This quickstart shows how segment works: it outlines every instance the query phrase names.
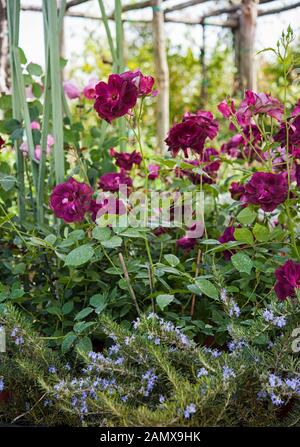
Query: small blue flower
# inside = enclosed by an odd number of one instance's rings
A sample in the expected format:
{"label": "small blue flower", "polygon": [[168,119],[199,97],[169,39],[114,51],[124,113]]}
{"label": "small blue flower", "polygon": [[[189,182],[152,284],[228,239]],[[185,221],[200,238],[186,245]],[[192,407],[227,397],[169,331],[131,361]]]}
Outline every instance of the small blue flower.
{"label": "small blue flower", "polygon": [[270,387],[274,388],[275,387],[280,386],[282,385],[282,381],[279,377],[274,374],[270,374],[269,377],[269,383]]}
{"label": "small blue flower", "polygon": [[262,314],[263,317],[265,321],[270,322],[272,322],[274,320],[274,316],[273,312],[268,309],[265,309]]}
{"label": "small blue flower", "polygon": [[230,378],[232,377],[232,378],[236,377],[236,375],[233,369],[229,368],[226,364],[223,368],[223,380],[226,381]]}
{"label": "small blue flower", "polygon": [[197,378],[199,378],[203,376],[207,376],[208,374],[208,372],[206,368],[202,367],[197,373]]}
{"label": "small blue flower", "polygon": [[48,371],[50,373],[54,374],[58,371],[57,370],[55,366],[49,366]]}
{"label": "small blue flower", "polygon": [[159,396],[159,401],[161,404],[165,402],[165,397],[162,395]]}
{"label": "small blue flower", "polygon": [[281,328],[285,327],[286,323],[286,320],[284,316],[279,316],[281,317],[276,317],[273,322],[274,325],[280,328]]}
{"label": "small blue flower", "polygon": [[3,378],[0,378],[0,392],[4,390],[5,388],[5,386]]}
{"label": "small blue flower", "polygon": [[281,398],[273,393],[270,395],[272,403],[276,406],[279,406],[283,404],[284,402]]}
{"label": "small blue flower", "polygon": [[192,403],[188,405],[187,405],[184,411],[184,416],[186,419],[190,418],[191,414],[197,413],[196,412],[196,405]]}

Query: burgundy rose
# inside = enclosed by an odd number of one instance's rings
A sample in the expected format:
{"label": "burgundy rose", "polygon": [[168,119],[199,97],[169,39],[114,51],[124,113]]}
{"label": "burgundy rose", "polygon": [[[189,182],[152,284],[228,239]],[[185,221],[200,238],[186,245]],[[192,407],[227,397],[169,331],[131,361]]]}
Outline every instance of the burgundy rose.
{"label": "burgundy rose", "polygon": [[188,230],[184,236],[176,241],[177,246],[189,251],[194,248],[197,242],[197,239],[202,237],[204,232],[204,224],[201,222],[195,222]]}
{"label": "burgundy rose", "polygon": [[232,100],[230,106],[226,100],[223,100],[222,102],[218,104],[218,110],[222,113],[223,117],[227,119],[231,117],[230,116],[236,113],[234,103]]}
{"label": "burgundy rose", "polygon": [[99,180],[99,187],[105,191],[116,192],[118,191],[120,186],[125,184],[128,188],[132,186],[132,179],[126,175],[127,174],[123,171],[117,173],[113,172],[107,173],[102,175]]}
{"label": "burgundy rose", "polygon": [[260,161],[265,158],[265,154],[259,149],[262,138],[262,136],[257,126],[253,124],[243,127],[243,134],[237,134],[232,137],[228,142],[222,145],[221,150],[222,153],[226,153],[234,158],[242,159],[246,159],[250,161],[256,160]]}
{"label": "burgundy rose", "polygon": [[[219,242],[223,244],[231,241],[235,241],[234,235],[235,229],[235,227],[234,226],[230,226],[226,228],[223,233],[218,239]],[[226,260],[230,260],[231,256],[233,255],[234,251],[225,250],[223,253],[224,259]]]}
{"label": "burgundy rose", "polygon": [[139,152],[133,151],[132,153],[128,153],[124,152],[120,153],[116,152],[112,147],[110,150],[110,155],[116,159],[116,165],[123,169],[129,172],[134,164],[139,165],[141,164],[142,158],[141,154]]}
{"label": "burgundy rose", "polygon": [[165,141],[173,155],[176,156],[181,148],[187,158],[187,151],[189,148],[198,153],[202,153],[206,139],[208,138],[212,139],[217,135],[218,129],[218,123],[213,119],[213,115],[209,112],[203,111],[198,111],[196,114],[186,113],[183,118],[182,122],[174,125],[170,130],[168,136]]}
{"label": "burgundy rose", "polygon": [[56,216],[63,219],[64,221],[69,223],[74,222],[81,222],[84,218],[85,213],[90,209],[93,193],[93,189],[87,184],[78,182],[74,178],[70,178],[67,182],[62,183],[56,186],[51,193],[50,202],[50,206]]}
{"label": "burgundy rose", "polygon": [[232,199],[236,200],[240,200],[245,194],[245,187],[243,184],[236,182],[232,182],[230,186],[229,191],[231,195]]}
{"label": "burgundy rose", "polygon": [[256,93],[252,91],[246,90],[244,99],[241,103],[236,115],[238,121],[241,126],[249,125],[253,116],[259,114],[265,114],[274,118],[279,121],[281,121],[283,114],[284,110],[284,106],[278,99],[274,98],[268,94],[264,93]]}
{"label": "burgundy rose", "polygon": [[279,300],[282,301],[290,297],[295,296],[295,289],[300,288],[300,263],[297,263],[291,260],[287,260],[284,265],[275,270],[275,276],[277,280],[274,288],[276,293]]}
{"label": "burgundy rose", "polygon": [[[290,118],[288,121],[288,137],[289,145],[293,146],[297,146],[296,147],[300,145],[300,115],[294,119]],[[279,132],[274,136],[274,140],[280,143],[282,147],[285,147],[287,143],[287,128],[286,123],[282,123]]]}
{"label": "burgundy rose", "polygon": [[160,166],[156,164],[149,164],[148,167],[149,172],[148,177],[149,180],[155,180],[159,175]]}
{"label": "burgundy rose", "polygon": [[300,187],[300,164],[296,163],[295,166],[295,175],[297,186],[298,187]]}
{"label": "burgundy rose", "polygon": [[288,185],[286,177],[282,174],[277,174],[261,172],[255,172],[252,176],[249,182],[245,186],[245,195],[247,203],[258,205],[265,211],[270,212],[274,210],[277,206],[285,201],[288,195]]}
{"label": "burgundy rose", "polygon": [[138,90],[138,97],[143,97],[152,95],[153,96],[154,96],[158,93],[152,89],[155,81],[153,77],[151,76],[144,76],[139,69],[134,71],[129,71],[125,72],[120,75],[122,78],[130,81],[134,83]]}
{"label": "burgundy rose", "polygon": [[108,83],[101,81],[95,87],[96,99],[94,107],[100,117],[111,123],[112,120],[123,116],[128,113],[130,109],[134,107],[136,103],[138,95],[138,90],[134,83],[129,80],[123,78],[117,74],[111,74],[108,79]]}

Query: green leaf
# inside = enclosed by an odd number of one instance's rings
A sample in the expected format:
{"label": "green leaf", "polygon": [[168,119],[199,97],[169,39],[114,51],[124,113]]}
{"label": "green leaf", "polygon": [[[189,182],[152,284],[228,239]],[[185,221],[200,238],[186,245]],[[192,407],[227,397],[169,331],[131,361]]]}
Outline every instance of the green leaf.
{"label": "green leaf", "polygon": [[94,309],[90,308],[92,307],[88,307],[83,309],[75,316],[74,320],[81,320],[83,319],[91,313],[92,313]]}
{"label": "green leaf", "polygon": [[180,263],[180,260],[175,255],[171,254],[167,254],[165,255],[164,256],[164,257],[170,266],[174,267]]}
{"label": "green leaf", "polygon": [[95,311],[98,315],[99,314],[103,311],[106,306],[106,299],[103,295],[99,294],[96,294],[90,298],[90,305],[96,308]]}
{"label": "green leaf", "polygon": [[158,295],[156,298],[157,305],[159,306],[161,310],[165,310],[163,309],[168,306],[174,299],[175,298],[174,295],[164,294],[162,295]]}
{"label": "green leaf", "polygon": [[87,337],[82,338],[76,345],[77,349],[81,351],[88,352],[92,351],[93,349],[92,343],[89,337],[85,336]]}
{"label": "green leaf", "polygon": [[62,311],[63,315],[67,315],[67,314],[71,313],[74,307],[74,305],[73,301],[68,301],[70,302],[65,303],[62,308]]}
{"label": "green leaf", "polygon": [[75,341],[77,338],[76,334],[73,332],[69,332],[65,337],[62,343],[61,347],[62,353],[65,353],[70,350],[70,349],[72,345]]}
{"label": "green leaf", "polygon": [[203,278],[196,279],[196,284],[199,288],[201,292],[209,297],[214,299],[218,299],[219,297],[219,293],[216,287],[208,280]]}
{"label": "green leaf", "polygon": [[42,75],[43,73],[41,66],[37,64],[33,63],[29,63],[27,66],[27,70],[29,74],[34,76],[38,76],[38,77]]}
{"label": "green leaf", "polygon": [[231,257],[231,261],[234,266],[238,271],[242,273],[243,272],[250,274],[253,266],[253,263],[249,256],[244,253],[240,252],[235,254]]}
{"label": "green leaf", "polygon": [[46,236],[44,240],[51,245],[52,245],[56,242],[57,238],[54,234],[50,234]]}
{"label": "green leaf", "polygon": [[250,207],[246,207],[239,213],[237,217],[238,221],[242,224],[249,224],[253,223],[257,216],[256,212],[251,208]]}
{"label": "green leaf", "polygon": [[27,62],[27,60],[24,52],[22,48],[19,47],[18,49],[19,53],[20,60],[21,64],[25,65]]}
{"label": "green leaf", "polygon": [[57,306],[53,306],[46,308],[46,311],[50,314],[60,316],[61,314],[61,309]]}
{"label": "green leaf", "polygon": [[245,242],[250,245],[251,245],[254,243],[254,239],[252,234],[250,230],[246,228],[236,228],[234,232],[234,237],[237,241],[241,241]]}
{"label": "green leaf", "polygon": [[0,173],[0,184],[2,188],[6,191],[8,191],[12,189],[15,185],[16,181],[16,178],[13,176]]}
{"label": "green leaf", "polygon": [[126,230],[121,233],[121,236],[132,238],[144,238],[144,235],[138,230],[134,228],[127,228]]}
{"label": "green leaf", "polygon": [[90,260],[93,256],[94,255],[94,251],[92,247],[91,246],[86,244],[76,248],[69,253],[66,257],[65,261],[65,265],[70,266],[79,266],[84,264]]}
{"label": "green leaf", "polygon": [[107,227],[95,227],[92,232],[92,235],[94,239],[101,241],[106,241],[110,239],[111,235],[111,230]]}
{"label": "green leaf", "polygon": [[118,236],[113,236],[112,238],[106,241],[102,241],[101,244],[106,248],[116,248],[121,246],[122,244],[122,238]]}
{"label": "green leaf", "polygon": [[37,98],[40,98],[42,96],[43,92],[41,85],[37,83],[34,83],[32,86],[32,91],[33,95]]}
{"label": "green leaf", "polygon": [[268,228],[264,226],[257,223],[256,223],[253,229],[253,233],[256,239],[260,242],[264,242],[268,241],[269,237],[269,232]]}

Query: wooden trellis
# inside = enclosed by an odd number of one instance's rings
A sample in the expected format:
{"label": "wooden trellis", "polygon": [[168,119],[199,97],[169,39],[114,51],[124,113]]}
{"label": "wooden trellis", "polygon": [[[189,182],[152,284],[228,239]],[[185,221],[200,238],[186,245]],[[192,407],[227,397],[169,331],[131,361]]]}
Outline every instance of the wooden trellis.
{"label": "wooden trellis", "polygon": [[[157,106],[157,135],[158,145],[163,152],[164,148],[164,139],[169,126],[169,78],[166,51],[164,28],[164,23],[177,23],[189,25],[197,25],[202,27],[203,37],[201,53],[202,75],[201,97],[206,97],[206,81],[205,76],[206,72],[205,59],[205,31],[207,26],[214,26],[232,29],[235,52],[235,61],[237,68],[237,73],[235,85],[235,90],[256,89],[256,78],[254,56],[254,47],[257,18],[262,16],[274,14],[300,7],[300,1],[291,1],[283,6],[265,9],[262,5],[274,2],[276,0],[228,0],[227,6],[220,8],[213,7],[201,17],[194,13],[180,17],[171,14],[177,11],[192,11],[192,7],[207,3],[215,6],[217,2],[210,0],[184,0],[176,5],[170,6],[170,0],[144,0],[122,6],[123,22],[152,23],[154,44],[153,42],[156,76],[157,82],[160,93]],[[66,16],[77,18],[85,18],[93,20],[102,20],[99,16],[74,11],[73,8],[91,0],[68,0],[66,8]],[[139,19],[134,21],[125,16],[126,11],[142,10],[146,8],[152,8],[152,20]],[[21,9],[40,12],[42,8],[35,6],[26,6]],[[114,20],[115,12],[107,19]],[[5,4],[5,0],[0,0],[0,5]],[[0,34],[0,43],[2,42]]]}

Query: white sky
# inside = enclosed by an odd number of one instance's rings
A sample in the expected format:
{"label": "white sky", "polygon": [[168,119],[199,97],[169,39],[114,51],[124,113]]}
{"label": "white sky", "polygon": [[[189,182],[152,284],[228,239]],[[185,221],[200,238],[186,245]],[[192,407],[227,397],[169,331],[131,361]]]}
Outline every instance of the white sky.
{"label": "white sky", "polygon": [[[290,24],[294,31],[297,39],[300,43],[300,6],[296,9],[278,14],[259,18],[258,21],[256,45],[257,50],[274,46],[279,38],[282,31]],[[22,11],[21,19],[20,40],[20,45],[24,50],[28,60],[44,65],[43,30],[42,14],[34,12]],[[67,60],[71,55],[83,53],[84,49],[85,36],[93,30],[98,31],[101,26],[101,35],[105,36],[102,23],[85,19],[71,18],[67,17],[65,20],[65,47]],[[187,27],[183,25],[166,23],[166,30],[167,35],[175,45],[180,45],[184,48],[187,43],[184,36],[187,28],[194,42],[199,42],[199,48],[195,44],[195,50],[198,54],[201,43],[201,31],[199,26]],[[228,2],[221,0],[216,1],[210,1],[196,7],[195,6],[172,14],[177,17],[191,17],[200,16],[209,10],[221,7]],[[97,0],[92,0],[87,3],[71,9],[78,12],[82,11],[91,14],[100,14]],[[141,11],[134,11],[125,14],[128,18],[142,18],[146,19],[151,18],[151,9],[148,8]],[[296,0],[275,0],[271,4],[261,5],[261,8],[266,9],[289,4]],[[208,46],[213,47],[219,28],[214,28],[208,27]],[[42,0],[22,0],[22,5],[31,5],[40,6]],[[112,9],[114,2],[113,0],[105,0],[109,10]],[[167,4],[171,6],[179,3],[183,0],[170,0]],[[130,34],[130,27],[126,26],[126,32]],[[123,5],[129,1],[123,0]]]}

